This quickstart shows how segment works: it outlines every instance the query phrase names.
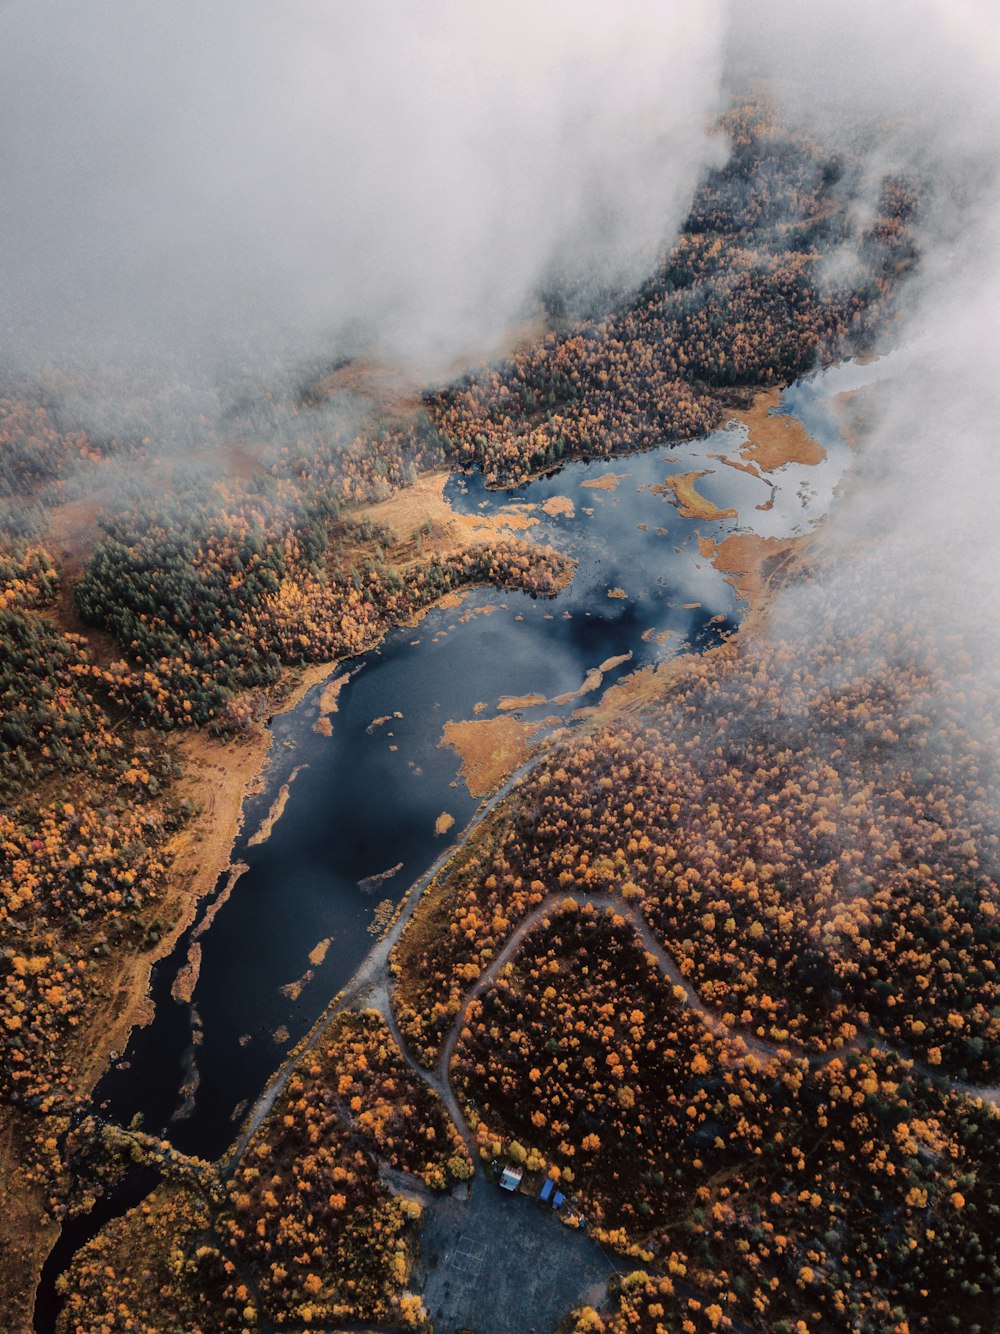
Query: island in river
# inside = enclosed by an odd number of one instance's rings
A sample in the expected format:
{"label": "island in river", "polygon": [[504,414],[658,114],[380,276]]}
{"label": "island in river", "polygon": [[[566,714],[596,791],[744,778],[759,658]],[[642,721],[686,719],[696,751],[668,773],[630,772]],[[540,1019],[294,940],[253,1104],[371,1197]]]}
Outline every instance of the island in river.
{"label": "island in river", "polygon": [[[932,1329],[952,1309],[988,1312],[996,1297],[989,1234],[995,1046],[991,960],[995,815],[958,715],[941,766],[912,765],[900,720],[918,747],[936,677],[922,635],[867,605],[865,635],[817,602],[822,632],[804,644],[785,609],[850,558],[800,541],[833,505],[849,454],[819,400],[856,382],[792,383],[805,371],[872,344],[913,255],[905,239],[916,195],[889,180],[853,287],[815,281],[825,253],[859,224],[824,148],[782,126],[770,107],[746,104],[726,118],[737,179],[791,220],[774,231],[743,212],[724,172],[704,181],[679,240],[637,301],[529,337],[503,362],[414,395],[388,375],[342,372],[231,418],[233,471],[207,482],[176,469],[168,496],[154,437],[122,460],[32,400],[3,400],[4,443],[19,453],[17,504],[43,513],[38,535],[4,545],[0,610],[9,675],[3,748],[4,1327],[25,1329],[40,1261],[71,1211],[37,1294],[35,1327],[96,1328],[116,1322],[217,1329],[372,1321],[510,1328],[531,1245],[547,1255],[537,1304],[581,1331],[660,1320],[697,1329],[911,1321]],[[522,1187],[563,1197],[561,1213],[499,1212],[491,1166],[520,1168]],[[99,487],[117,466],[139,481],[139,498],[101,535]],[[369,404],[302,431],[332,391]],[[732,635],[743,607],[735,583],[771,637]],[[787,717],[811,719],[808,747],[787,746]],[[664,507],[698,473],[693,515]],[[484,1309],[475,1281],[487,1263],[500,1299]],[[52,464],[45,486],[31,465],[38,444]],[[906,671],[879,674],[888,645]],[[609,1273],[635,1271],[605,1297]]]}
{"label": "island in river", "polygon": [[[250,1121],[255,1134],[268,1135],[296,1072],[338,1014],[374,1009],[384,1016],[403,1060],[413,1060],[388,1005],[388,973],[375,985],[370,958],[352,985],[350,960],[363,958],[373,902],[358,894],[358,883],[404,887],[434,856],[430,843],[443,810],[466,821],[475,815],[475,797],[497,785],[518,760],[500,745],[479,757],[492,771],[472,777],[471,754],[460,746],[471,793],[461,800],[454,786],[456,769],[439,742],[466,741],[468,728],[516,727],[519,736],[549,733],[551,746],[589,695],[633,667],[648,670],[684,648],[711,645],[734,624],[739,606],[721,571],[707,584],[700,533],[693,522],[679,551],[635,524],[636,515],[661,506],[650,479],[682,470],[708,451],[739,447],[739,437],[730,429],[683,449],[657,450],[630,462],[629,486],[601,504],[587,533],[560,530],[565,515],[549,516],[553,531],[538,534],[564,546],[576,561],[576,577],[553,601],[485,602],[486,594],[467,594],[467,608],[482,599],[493,614],[458,618],[449,605],[430,612],[418,628],[399,631],[340,687],[332,736],[318,736],[311,720],[329,706],[323,686],[273,725],[277,744],[268,784],[247,817],[248,836],[233,852],[246,866],[237,889],[202,941],[201,977],[190,1001],[198,1021],[178,1028],[160,1002],[157,1022],[137,1036],[122,1065],[97,1091],[100,1114],[124,1125],[141,1111],[144,1124],[200,1158],[222,1153],[236,1129],[231,1117],[269,1075],[270,1034],[278,1030],[300,1043],[299,1052],[270,1084]],[[180,1100],[167,1073],[171,1040],[181,1069],[187,1052],[200,1075],[192,1106]],[[814,516],[802,517],[792,471],[784,503],[766,521],[793,533],[808,531]],[[572,490],[592,479],[593,465],[574,465],[527,488],[543,503],[548,489]],[[312,862],[302,830],[331,825],[369,834],[361,845],[319,842]],[[831,497],[848,456],[832,416],[827,419],[830,476],[816,489]],[[468,513],[488,514],[495,502],[468,478],[452,486],[451,500]],[[305,953],[331,924],[337,934],[324,961],[303,973]],[[418,902],[418,883],[380,950],[385,962]],[[613,602],[597,612],[610,579],[624,578],[629,591],[628,610]],[[444,701],[460,705],[465,691],[468,722],[456,731],[439,717]],[[370,860],[389,847],[407,854],[387,880]],[[755,518],[753,486],[732,472],[730,486]],[[478,1186],[454,1222],[462,1230],[483,1206]],[[457,1104],[443,1068],[431,1085],[457,1117]],[[310,1019],[339,985],[341,998],[310,1033]],[[133,1234],[118,1227],[94,1241],[100,1255],[115,1235],[130,1248]],[[558,1296],[567,1307],[587,1295],[567,1279]],[[223,1158],[227,1175],[244,1161],[252,1137],[243,1136],[239,1159]],[[475,710],[483,692],[496,701],[492,719]],[[366,795],[378,783],[384,796],[380,811],[372,812]],[[657,551],[659,576],[651,579],[641,553]],[[298,951],[275,948],[279,937],[302,940]],[[74,1262],[82,1275],[92,1250],[88,1245]],[[826,393],[820,384],[802,389],[808,400]],[[254,999],[241,989],[241,977],[253,978]],[[253,840],[277,810],[266,840]],[[157,1196],[146,1217],[159,1227]],[[416,841],[412,850],[400,840],[409,827]],[[466,1128],[467,1153],[480,1149]],[[317,822],[317,798],[329,814]]]}

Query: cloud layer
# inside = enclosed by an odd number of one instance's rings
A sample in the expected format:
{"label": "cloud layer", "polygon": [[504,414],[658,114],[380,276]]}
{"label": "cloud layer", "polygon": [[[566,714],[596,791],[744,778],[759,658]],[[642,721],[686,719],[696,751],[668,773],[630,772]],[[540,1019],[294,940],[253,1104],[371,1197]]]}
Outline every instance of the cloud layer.
{"label": "cloud layer", "polygon": [[200,358],[227,344],[328,345],[345,336],[429,366],[498,346],[510,324],[530,314],[537,287],[551,273],[639,277],[653,247],[681,222],[699,172],[714,150],[705,132],[718,103],[723,24],[718,0],[649,6],[640,0],[463,5],[453,0],[359,6],[343,0],[218,0],[209,6],[192,0],[100,0],[82,7],[67,0],[18,0],[4,8],[0,64],[0,283],[5,295],[0,350],[7,360],[47,359],[77,343],[151,346]]}
{"label": "cloud layer", "polygon": [[626,281],[641,276],[655,246],[677,231],[699,175],[721,152],[707,127],[735,88],[766,80],[789,110],[829,140],[861,147],[873,198],[885,171],[923,173],[931,183],[920,236],[923,258],[893,337],[899,345],[873,407],[861,486],[832,533],[880,535],[879,561],[921,559],[961,531],[987,557],[966,574],[976,597],[954,601],[949,616],[1000,612],[1000,582],[983,573],[1000,553],[989,497],[998,494],[996,346],[1000,343],[1000,189],[996,146],[1000,117],[1000,20],[987,0],[843,0],[807,8],[788,0],[701,0],[460,4],[452,0],[358,6],[343,0],[217,0],[213,2],[14,0],[4,8],[0,63],[0,368],[35,366],[80,353],[119,358],[139,347],[208,382],[225,361],[291,363],[361,345],[387,359],[410,359],[428,374],[503,346],[511,325],[531,313],[539,286],[553,275]]}

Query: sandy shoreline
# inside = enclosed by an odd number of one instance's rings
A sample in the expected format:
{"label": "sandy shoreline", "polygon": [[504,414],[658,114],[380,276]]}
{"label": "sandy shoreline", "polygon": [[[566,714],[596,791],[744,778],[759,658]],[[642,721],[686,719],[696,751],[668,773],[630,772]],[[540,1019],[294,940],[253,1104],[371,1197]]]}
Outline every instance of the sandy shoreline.
{"label": "sandy shoreline", "polygon": [[[169,794],[173,800],[190,800],[198,811],[165,846],[172,859],[166,887],[154,910],[166,924],[154,949],[123,955],[106,975],[106,1004],[90,1017],[77,1048],[76,1097],[86,1100],[111,1064],[114,1053],[124,1051],[134,1028],[150,1023],[154,1012],[149,992],[152,969],[171,953],[228,866],[242,823],[244,798],[258,789],[270,749],[271,733],[263,728],[249,737],[224,741],[198,731],[166,738],[167,746],[182,769]],[[0,1226],[0,1248],[18,1261],[0,1274],[0,1304],[11,1332],[30,1334],[32,1305],[41,1268],[61,1233],[61,1223],[45,1219],[44,1195],[39,1187],[21,1181],[22,1138],[35,1132],[39,1121],[34,1113],[8,1106],[0,1132],[3,1220]],[[289,673],[273,716],[294,709],[308,690],[337,667],[336,662]],[[179,983],[182,991],[196,980],[197,961],[188,959],[189,971]]]}

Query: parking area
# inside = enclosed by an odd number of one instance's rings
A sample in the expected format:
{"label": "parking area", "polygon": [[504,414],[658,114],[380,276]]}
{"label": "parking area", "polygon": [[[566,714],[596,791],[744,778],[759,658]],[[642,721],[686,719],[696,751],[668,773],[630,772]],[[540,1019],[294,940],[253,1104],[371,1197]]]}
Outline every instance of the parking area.
{"label": "parking area", "polygon": [[421,1291],[435,1334],[451,1334],[457,1330],[486,1334],[550,1334],[575,1305],[600,1302],[614,1268],[611,1259],[585,1234],[562,1225],[557,1216],[525,1196],[503,1192],[480,1176],[469,1191],[428,1203],[421,1235],[421,1264],[414,1286]]}

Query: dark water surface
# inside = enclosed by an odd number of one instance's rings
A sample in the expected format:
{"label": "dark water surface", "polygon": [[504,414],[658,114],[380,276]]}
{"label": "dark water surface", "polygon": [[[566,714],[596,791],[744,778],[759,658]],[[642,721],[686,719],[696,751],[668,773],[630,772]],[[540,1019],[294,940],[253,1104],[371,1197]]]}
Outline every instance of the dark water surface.
{"label": "dark water surface", "polygon": [[[357,968],[374,939],[368,930],[379,899],[397,900],[437,857],[448,839],[435,834],[436,817],[448,811],[460,832],[478,806],[458,777],[459,757],[439,746],[444,721],[495,717],[500,696],[571,692],[606,659],[631,652],[631,661],[607,674],[604,681],[683,651],[701,651],[736,626],[742,610],[733,590],[699,553],[698,535],[719,539],[736,530],[783,537],[807,530],[829,510],[850,454],[821,395],[846,387],[844,368],[800,383],[785,392],[784,402],[828,449],[828,460],[817,467],[790,465],[763,481],[709,458],[714,453],[736,458],[742,432],[718,432],[698,442],[607,462],[566,464],[558,473],[507,493],[487,492],[478,477],[452,477],[446,493],[455,508],[474,514],[525,503],[541,521],[529,534],[574,556],[580,564],[572,584],[551,601],[492,590],[474,590],[455,609],[436,608],[415,627],[393,631],[377,649],[350,663],[351,680],[341,692],[330,738],[314,732],[320,687],[271,725],[274,738],[264,791],[247,801],[245,825],[231,858],[248,866],[203,936],[200,977],[189,1007],[169,995],[197,922],[153,973],[154,1021],[133,1034],[127,1050],[98,1086],[93,1103],[103,1116],[124,1125],[141,1115],[144,1130],[166,1135],[178,1149],[210,1158],[220,1155],[234,1138],[243,1109],[256,1098],[285,1053],[308,1029]],[[738,519],[686,520],[650,486],[692,469],[710,469],[697,488],[720,508],[738,508]],[[94,1215],[70,1225],[46,1268],[35,1327],[51,1328],[54,1280],[78,1246],[107,1220],[115,1196]],[[266,842],[249,846],[278,791],[296,769],[285,810]],[[280,989],[305,975],[311,949],[328,937],[329,950],[295,1000]],[[528,720],[564,716],[597,699],[595,694],[560,707],[548,702],[522,712]],[[572,500],[574,516],[548,517],[540,507],[556,495]],[[620,478],[614,491],[582,485],[612,472]],[[400,865],[395,874],[372,887],[360,882]]]}

